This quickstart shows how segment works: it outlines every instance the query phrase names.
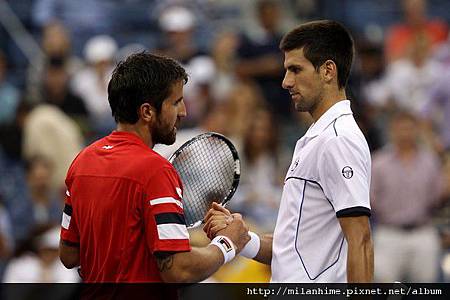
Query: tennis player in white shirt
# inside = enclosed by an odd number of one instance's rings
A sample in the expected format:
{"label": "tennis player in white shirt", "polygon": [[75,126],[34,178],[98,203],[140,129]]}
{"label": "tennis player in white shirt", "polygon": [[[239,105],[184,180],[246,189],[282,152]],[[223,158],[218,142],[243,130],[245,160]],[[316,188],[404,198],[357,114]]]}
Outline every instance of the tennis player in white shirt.
{"label": "tennis player in white shirt", "polygon": [[[250,231],[251,240],[240,254],[271,266],[272,274],[271,282],[331,283],[360,282],[371,282],[373,278],[373,247],[369,222],[370,212],[369,192],[371,169],[371,158],[367,143],[353,116],[345,90],[353,59],[354,50],[352,37],[342,25],[333,21],[323,20],[306,23],[297,27],[285,35],[280,44],[280,48],[284,53],[285,76],[282,85],[291,95],[296,110],[310,113],[314,122],[303,137],[297,142],[290,167],[286,176],[275,230],[273,234],[260,236]],[[215,204],[207,215],[204,229],[209,237],[214,237],[217,232],[227,226],[229,211]]]}

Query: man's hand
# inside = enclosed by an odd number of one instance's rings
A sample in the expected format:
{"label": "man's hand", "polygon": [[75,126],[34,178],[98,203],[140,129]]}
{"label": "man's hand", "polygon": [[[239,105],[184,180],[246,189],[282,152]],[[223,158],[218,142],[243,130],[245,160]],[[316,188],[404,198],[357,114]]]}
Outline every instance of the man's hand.
{"label": "man's hand", "polygon": [[216,203],[213,203],[212,209],[208,212],[205,218],[205,223],[204,230],[207,234],[210,239],[214,238],[217,235],[223,235],[231,239],[236,247],[237,253],[240,252],[245,245],[250,239],[250,237],[248,234],[248,227],[243,220],[241,214],[231,214],[228,210],[221,206]]}
{"label": "man's hand", "polygon": [[233,220],[231,212],[222,206],[214,202],[211,209],[210,209],[205,217],[205,224],[203,228],[204,231],[207,235],[209,239],[213,239],[217,234],[217,232],[221,230],[226,228]]}

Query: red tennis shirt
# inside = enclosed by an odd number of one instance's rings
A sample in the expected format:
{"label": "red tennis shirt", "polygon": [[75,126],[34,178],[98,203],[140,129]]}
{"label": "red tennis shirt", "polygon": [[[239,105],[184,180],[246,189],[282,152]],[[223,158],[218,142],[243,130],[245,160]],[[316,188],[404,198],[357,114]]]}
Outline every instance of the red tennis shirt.
{"label": "red tennis shirt", "polygon": [[112,134],[95,142],[80,152],[70,166],[66,179],[67,190],[61,230],[61,239],[70,244],[79,244],[81,273],[84,282],[160,282],[161,278],[156,263],[154,253],[159,251],[180,252],[190,251],[189,235],[185,224],[182,201],[182,183],[177,173],[169,162],[146,145],[138,136],[131,133],[114,131]]}

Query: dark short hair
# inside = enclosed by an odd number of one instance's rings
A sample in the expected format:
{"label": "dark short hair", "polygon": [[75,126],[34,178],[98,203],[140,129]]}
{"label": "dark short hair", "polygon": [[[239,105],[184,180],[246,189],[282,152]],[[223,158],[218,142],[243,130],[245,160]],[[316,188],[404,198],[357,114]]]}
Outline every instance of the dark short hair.
{"label": "dark short hair", "polygon": [[319,21],[314,21],[303,24],[293,29],[284,36],[280,43],[280,49],[285,52],[303,48],[304,57],[309,60],[317,70],[325,61],[330,60],[334,61],[337,67],[338,88],[345,88],[349,76],[354,54],[353,40],[346,28],[336,21],[326,20]]}
{"label": "dark short hair", "polygon": [[173,59],[148,53],[149,52],[141,52],[130,56],[116,66],[108,85],[108,99],[112,112],[112,114],[116,122],[134,124],[139,120],[138,111],[139,107],[144,103],[148,103],[154,107],[159,113],[163,102],[169,95],[174,84],[182,79],[186,83],[188,79],[187,73],[183,67]]}

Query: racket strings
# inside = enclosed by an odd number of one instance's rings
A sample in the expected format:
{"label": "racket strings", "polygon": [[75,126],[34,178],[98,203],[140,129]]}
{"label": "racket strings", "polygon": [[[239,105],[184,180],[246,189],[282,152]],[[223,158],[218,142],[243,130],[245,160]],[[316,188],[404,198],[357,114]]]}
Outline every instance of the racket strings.
{"label": "racket strings", "polygon": [[184,188],[183,199],[186,223],[189,227],[198,221],[203,219],[211,204],[214,201],[221,203],[228,194],[233,184],[234,179],[235,163],[233,154],[226,143],[220,139],[212,137],[207,137],[196,140],[188,146],[174,159],[172,163],[177,170],[183,183]]}

